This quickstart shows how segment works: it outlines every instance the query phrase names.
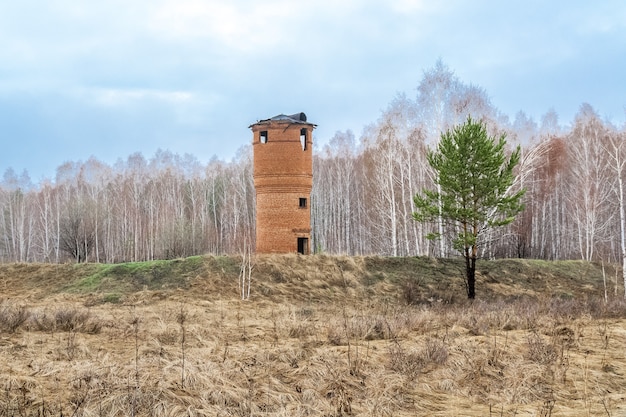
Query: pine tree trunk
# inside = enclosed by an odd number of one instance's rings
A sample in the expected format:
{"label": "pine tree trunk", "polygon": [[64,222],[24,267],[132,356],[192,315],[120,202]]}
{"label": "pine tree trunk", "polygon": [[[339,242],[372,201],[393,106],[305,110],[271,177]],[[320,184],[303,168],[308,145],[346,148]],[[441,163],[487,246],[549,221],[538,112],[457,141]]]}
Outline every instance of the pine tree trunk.
{"label": "pine tree trunk", "polygon": [[465,251],[466,273],[466,277],[467,291],[468,299],[475,300],[475,281],[476,259],[476,253],[470,253],[469,247]]}

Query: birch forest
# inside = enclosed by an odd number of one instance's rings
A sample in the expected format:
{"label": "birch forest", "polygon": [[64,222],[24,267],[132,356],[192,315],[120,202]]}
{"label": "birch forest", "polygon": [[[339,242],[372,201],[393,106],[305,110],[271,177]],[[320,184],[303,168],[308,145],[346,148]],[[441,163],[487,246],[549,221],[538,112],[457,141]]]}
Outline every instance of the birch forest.
{"label": "birch forest", "polygon": [[[455,254],[445,240],[430,242],[425,236],[442,226],[420,224],[411,219],[413,195],[425,187],[433,187],[433,175],[426,160],[426,149],[435,145],[441,133],[470,116],[485,121],[491,134],[506,133],[509,146],[520,144],[523,151],[515,186],[526,188],[525,209],[512,224],[489,235],[482,247],[481,257],[518,257],[550,260],[577,259],[619,263],[626,259],[624,181],[626,173],[626,127],[613,126],[587,104],[581,104],[574,119],[563,126],[554,110],[546,112],[537,122],[521,111],[512,118],[497,111],[482,88],[464,83],[446,66],[440,63],[425,71],[413,95],[398,94],[373,123],[363,127],[359,137],[351,130],[338,132],[331,138],[314,138],[314,184],[311,198],[313,251],[332,254],[406,256],[450,256]],[[252,145],[247,142],[233,160],[201,163],[193,156],[161,151],[148,158],[136,153],[110,166],[94,158],[79,162],[68,162],[58,167],[55,178],[32,184],[27,172],[17,173],[9,167],[0,181],[0,262],[119,262],[177,258],[200,254],[245,254],[247,245],[254,244],[255,196],[252,174]]]}

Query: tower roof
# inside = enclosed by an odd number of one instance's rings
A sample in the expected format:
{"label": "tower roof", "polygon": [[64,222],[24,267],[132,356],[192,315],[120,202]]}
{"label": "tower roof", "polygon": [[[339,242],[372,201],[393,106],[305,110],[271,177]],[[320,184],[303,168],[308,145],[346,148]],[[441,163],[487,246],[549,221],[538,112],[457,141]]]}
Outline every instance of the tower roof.
{"label": "tower roof", "polygon": [[280,114],[268,119],[259,120],[259,121],[249,126],[250,127],[259,124],[267,124],[273,122],[283,122],[293,124],[302,124],[311,125],[315,127],[317,125],[307,122],[307,118],[305,113],[301,112],[294,114],[290,115]]}

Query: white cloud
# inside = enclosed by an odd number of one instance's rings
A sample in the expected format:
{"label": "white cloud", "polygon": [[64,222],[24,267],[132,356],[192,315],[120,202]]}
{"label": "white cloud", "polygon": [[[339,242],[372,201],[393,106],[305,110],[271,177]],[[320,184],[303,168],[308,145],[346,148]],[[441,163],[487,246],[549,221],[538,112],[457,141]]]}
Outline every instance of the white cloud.
{"label": "white cloud", "polygon": [[298,25],[298,21],[302,16],[302,10],[297,3],[287,0],[276,0],[268,2],[234,2],[191,0],[173,0],[164,2],[154,10],[147,23],[150,30],[157,37],[179,41],[202,41],[217,43],[218,47],[227,48],[234,52],[249,52],[283,43],[288,44],[290,38],[286,35]]}
{"label": "white cloud", "polygon": [[398,13],[434,12],[444,10],[454,6],[450,2],[432,1],[424,0],[391,0],[388,4],[392,10]]}
{"label": "white cloud", "polygon": [[127,89],[111,88],[90,88],[78,90],[74,96],[87,106],[98,107],[116,112],[124,112],[132,114],[147,114],[153,112],[175,121],[180,125],[193,126],[199,126],[206,125],[208,115],[212,113],[221,100],[218,94],[203,92],[179,91],[168,91],[164,90],[131,88]]}
{"label": "white cloud", "polygon": [[194,100],[194,94],[186,91],[169,91],[142,89],[131,89],[98,88],[87,90],[86,96],[95,103],[100,105],[113,107],[124,106],[142,101],[154,101],[175,104],[183,104]]}
{"label": "white cloud", "polygon": [[611,104],[621,113],[623,102],[619,87],[625,70],[626,9],[621,0],[607,0],[598,4],[578,0],[572,2],[465,0],[300,0],[99,0],[22,0],[0,2],[0,103],[5,105],[12,137],[37,136],[28,129],[33,126],[46,132],[58,128],[59,137],[100,138],[112,149],[112,139],[125,146],[129,137],[176,137],[177,147],[184,137],[216,138],[209,152],[219,154],[228,142],[248,140],[248,123],[283,112],[305,111],[320,126],[316,132],[321,141],[339,129],[359,131],[376,117],[398,90],[412,95],[423,71],[440,57],[463,81],[484,87],[500,108],[517,110],[531,107],[563,109],[558,101],[572,102],[575,107],[585,100],[600,108],[614,94]]}

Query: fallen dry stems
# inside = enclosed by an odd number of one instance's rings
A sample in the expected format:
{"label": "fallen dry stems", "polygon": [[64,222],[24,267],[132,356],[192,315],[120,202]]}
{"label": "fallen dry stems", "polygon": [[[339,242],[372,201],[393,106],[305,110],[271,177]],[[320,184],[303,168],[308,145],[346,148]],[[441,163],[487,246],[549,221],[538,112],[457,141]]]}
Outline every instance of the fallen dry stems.
{"label": "fallen dry stems", "polygon": [[4,325],[0,347],[0,416],[29,415],[123,416],[128,415],[311,416],[518,415],[617,415],[624,410],[626,362],[622,348],[626,343],[626,308],[618,301],[604,307],[590,300],[578,303],[568,300],[552,300],[419,305],[376,304],[352,299],[340,305],[329,303],[222,300],[214,302],[199,299],[155,300],[134,305],[104,304],[83,308],[79,297],[50,307],[42,303],[2,304],[6,311],[24,318]]}

